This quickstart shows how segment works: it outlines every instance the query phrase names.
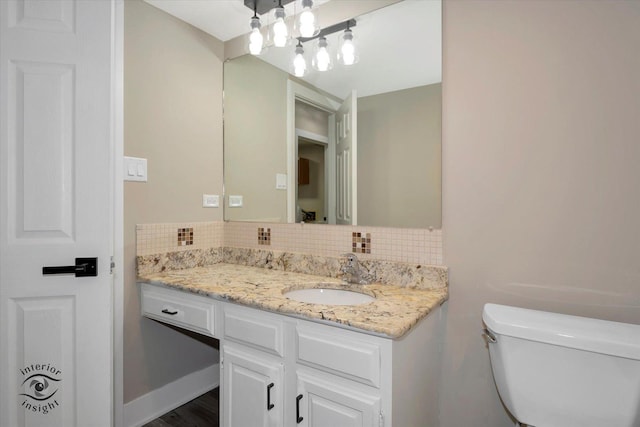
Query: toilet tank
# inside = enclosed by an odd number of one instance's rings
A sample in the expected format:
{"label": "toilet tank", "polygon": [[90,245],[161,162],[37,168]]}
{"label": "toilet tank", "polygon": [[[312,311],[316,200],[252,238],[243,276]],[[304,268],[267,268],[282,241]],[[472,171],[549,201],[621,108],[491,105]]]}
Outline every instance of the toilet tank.
{"label": "toilet tank", "polygon": [[486,303],[483,313],[483,319],[490,336],[488,345],[493,373],[497,388],[503,403],[515,418],[522,423],[538,427],[640,427],[640,325],[635,325],[559,314]]}

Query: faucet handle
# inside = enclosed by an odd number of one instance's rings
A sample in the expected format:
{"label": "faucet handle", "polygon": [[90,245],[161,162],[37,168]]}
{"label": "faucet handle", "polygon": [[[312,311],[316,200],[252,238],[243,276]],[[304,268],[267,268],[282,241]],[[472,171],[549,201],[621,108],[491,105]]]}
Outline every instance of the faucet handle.
{"label": "faucet handle", "polygon": [[358,259],[356,255],[352,253],[346,253],[342,255],[342,256],[346,258],[348,262],[348,265],[353,266],[354,262],[356,264],[358,263]]}

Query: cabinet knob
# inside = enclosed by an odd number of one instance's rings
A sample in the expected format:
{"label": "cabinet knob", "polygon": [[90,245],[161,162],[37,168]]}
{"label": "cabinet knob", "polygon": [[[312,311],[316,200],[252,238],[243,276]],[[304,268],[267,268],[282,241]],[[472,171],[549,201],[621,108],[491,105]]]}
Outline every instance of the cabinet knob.
{"label": "cabinet knob", "polygon": [[303,397],[303,395],[301,394],[296,397],[296,423],[298,424],[302,422],[303,421],[303,417],[300,416],[300,410],[299,405],[300,401]]}

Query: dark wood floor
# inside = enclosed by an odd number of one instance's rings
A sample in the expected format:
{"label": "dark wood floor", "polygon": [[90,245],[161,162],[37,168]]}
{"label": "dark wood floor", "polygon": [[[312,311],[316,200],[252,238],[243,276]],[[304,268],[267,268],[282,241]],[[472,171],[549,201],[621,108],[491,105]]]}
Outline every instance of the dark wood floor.
{"label": "dark wood floor", "polygon": [[146,424],[142,427],[219,427],[219,387],[201,396]]}

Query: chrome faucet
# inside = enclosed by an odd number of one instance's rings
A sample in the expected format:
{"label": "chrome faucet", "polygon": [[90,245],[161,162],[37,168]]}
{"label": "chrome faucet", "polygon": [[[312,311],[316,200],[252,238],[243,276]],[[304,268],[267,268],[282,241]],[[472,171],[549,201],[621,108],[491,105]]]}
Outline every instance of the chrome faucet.
{"label": "chrome faucet", "polygon": [[356,284],[367,284],[371,281],[371,277],[367,271],[362,268],[356,255],[352,253],[348,253],[343,255],[346,259],[346,261],[341,267],[341,271],[343,274],[343,280],[349,283]]}

